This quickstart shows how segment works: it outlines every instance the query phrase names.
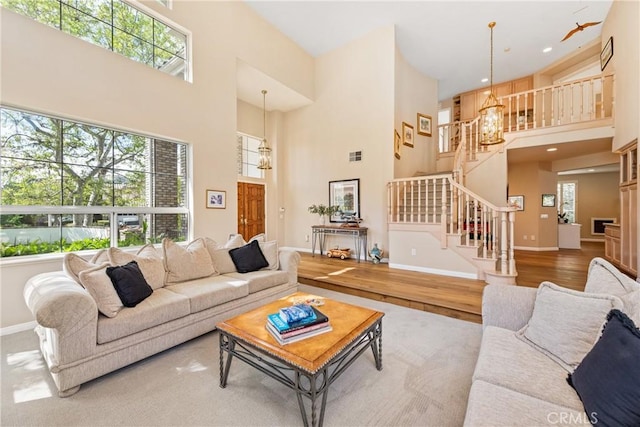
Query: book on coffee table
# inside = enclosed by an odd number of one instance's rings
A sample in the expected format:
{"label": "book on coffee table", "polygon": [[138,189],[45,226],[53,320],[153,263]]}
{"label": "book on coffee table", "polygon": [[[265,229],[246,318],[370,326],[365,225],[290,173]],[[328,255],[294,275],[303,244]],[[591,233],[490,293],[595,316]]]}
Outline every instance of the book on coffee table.
{"label": "book on coffee table", "polygon": [[328,332],[332,331],[331,325],[327,322],[314,326],[320,326],[316,328],[313,326],[307,328],[296,330],[293,335],[283,337],[271,323],[267,321],[266,328],[280,345],[285,345]]}
{"label": "book on coffee table", "polygon": [[324,324],[328,323],[328,317],[314,307],[310,307],[313,309],[314,315],[294,323],[288,323],[283,320],[278,313],[268,315],[267,319],[268,323],[272,325],[278,333],[283,334],[311,327],[320,324]]}

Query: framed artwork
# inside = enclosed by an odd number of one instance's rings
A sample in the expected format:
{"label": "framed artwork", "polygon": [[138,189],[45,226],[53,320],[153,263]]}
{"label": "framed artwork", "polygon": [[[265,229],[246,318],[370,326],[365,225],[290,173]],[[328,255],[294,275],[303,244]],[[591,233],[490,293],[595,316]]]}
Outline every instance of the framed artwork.
{"label": "framed artwork", "polygon": [[401,158],[400,152],[401,146],[401,141],[400,134],[396,131],[398,130],[394,130],[394,154],[397,159]]}
{"label": "framed artwork", "polygon": [[542,206],[545,207],[555,207],[556,194],[542,194]]}
{"label": "framed artwork", "polygon": [[338,206],[338,212],[334,214],[330,217],[330,222],[335,223],[346,223],[360,218],[359,182],[359,179],[349,179],[351,180],[329,181],[329,206]]}
{"label": "framed artwork", "polygon": [[511,207],[515,207],[517,211],[524,211],[524,196],[522,195],[516,195],[512,196],[508,196],[508,206]]}
{"label": "framed artwork", "polygon": [[402,126],[402,137],[403,145],[409,146],[410,147],[414,147],[414,127],[409,124],[403,121]]}
{"label": "framed artwork", "polygon": [[417,128],[418,126],[417,134],[432,137],[432,116],[424,115],[420,113],[417,113]]}
{"label": "framed artwork", "polygon": [[226,191],[210,190],[206,190],[206,208],[217,209],[226,209]]}
{"label": "framed artwork", "polygon": [[601,70],[602,72],[605,69],[608,63],[612,57],[614,52],[613,45],[613,37],[611,36],[608,40],[601,52],[600,56]]}

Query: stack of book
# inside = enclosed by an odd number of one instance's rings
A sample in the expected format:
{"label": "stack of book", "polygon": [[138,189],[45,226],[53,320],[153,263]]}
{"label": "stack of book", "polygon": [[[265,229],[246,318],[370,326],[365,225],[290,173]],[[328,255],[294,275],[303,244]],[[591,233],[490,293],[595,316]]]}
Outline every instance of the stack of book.
{"label": "stack of book", "polygon": [[331,331],[332,328],[327,317],[316,308],[307,304],[300,304],[284,308],[277,313],[268,315],[266,327],[273,337],[277,340],[279,344],[284,345],[298,341],[327,332]]}

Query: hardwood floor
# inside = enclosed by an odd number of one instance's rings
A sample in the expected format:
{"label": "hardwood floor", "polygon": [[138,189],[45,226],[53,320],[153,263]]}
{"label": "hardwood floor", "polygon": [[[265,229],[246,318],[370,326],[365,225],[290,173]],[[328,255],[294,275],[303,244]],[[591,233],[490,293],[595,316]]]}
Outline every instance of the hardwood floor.
{"label": "hardwood floor", "polygon": [[[475,322],[481,322],[481,302],[482,292],[486,283],[482,281],[443,276],[389,268],[388,264],[357,263],[354,259],[343,260],[302,253],[302,259],[299,269],[299,279],[301,283],[432,312]],[[542,281],[547,280],[572,289],[583,290],[589,263],[593,257],[604,256],[604,244],[595,242],[583,242],[580,250],[572,249],[544,252],[516,251],[517,285],[523,286],[537,287]]]}

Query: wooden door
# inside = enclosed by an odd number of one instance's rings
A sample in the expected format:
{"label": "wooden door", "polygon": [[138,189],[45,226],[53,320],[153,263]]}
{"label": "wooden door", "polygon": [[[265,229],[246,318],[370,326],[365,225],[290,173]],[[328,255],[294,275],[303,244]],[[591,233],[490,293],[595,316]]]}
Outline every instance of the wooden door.
{"label": "wooden door", "polygon": [[257,184],[242,182],[238,182],[237,186],[238,200],[238,216],[237,221],[238,227],[238,233],[242,235],[245,240],[250,238],[258,234],[265,232],[265,186],[261,184]]}
{"label": "wooden door", "polygon": [[479,115],[478,110],[476,107],[476,91],[471,91],[460,95],[460,120],[463,121],[475,119]]}

